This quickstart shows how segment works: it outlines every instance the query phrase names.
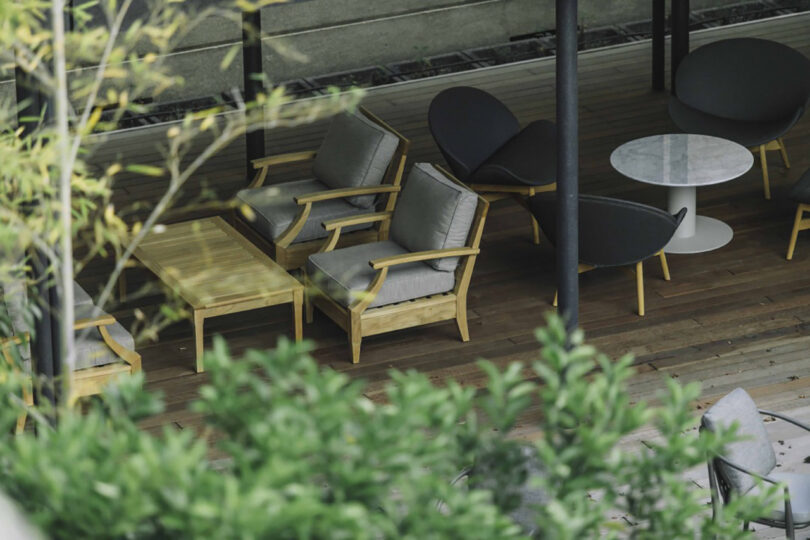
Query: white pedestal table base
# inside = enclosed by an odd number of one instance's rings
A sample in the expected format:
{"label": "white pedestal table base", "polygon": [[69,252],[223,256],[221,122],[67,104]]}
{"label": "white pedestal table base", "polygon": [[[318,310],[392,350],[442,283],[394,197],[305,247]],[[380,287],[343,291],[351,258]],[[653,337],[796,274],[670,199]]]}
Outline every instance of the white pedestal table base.
{"label": "white pedestal table base", "polygon": [[696,188],[691,187],[670,187],[668,205],[670,213],[675,214],[683,208],[688,209],[683,220],[672,239],[664,248],[665,253],[682,254],[701,253],[717,249],[729,243],[733,237],[733,231],[730,226],[720,220],[696,214]]}

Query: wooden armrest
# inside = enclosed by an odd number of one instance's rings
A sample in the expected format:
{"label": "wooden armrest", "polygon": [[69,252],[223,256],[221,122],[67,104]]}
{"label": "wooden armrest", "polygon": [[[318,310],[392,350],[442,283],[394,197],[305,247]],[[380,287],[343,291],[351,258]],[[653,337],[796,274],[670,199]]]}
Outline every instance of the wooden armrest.
{"label": "wooden armrest", "polygon": [[256,169],[288,163],[292,163],[309,160],[314,158],[316,154],[316,151],[300,151],[264,157],[250,161]]}
{"label": "wooden armrest", "polygon": [[366,187],[344,188],[328,190],[299,196],[295,197],[295,201],[299,205],[334,199],[366,195],[370,195],[384,193],[399,192],[402,187],[391,185],[380,185],[382,186]]}
{"label": "wooden armrest", "polygon": [[380,258],[370,261],[369,264],[373,269],[378,270],[392,266],[414,262],[418,262],[449,257],[470,256],[479,254],[481,250],[467,247],[450,248],[409,253]]}
{"label": "wooden armrest", "polygon": [[342,218],[339,218],[323,222],[323,226],[328,232],[336,229],[350,226],[389,220],[392,216],[392,212],[377,212]]}
{"label": "wooden armrest", "polygon": [[115,319],[112,315],[105,314],[98,317],[90,319],[79,319],[75,321],[74,326],[74,330],[81,330],[86,328],[95,327],[105,326],[113,324],[117,321]]}

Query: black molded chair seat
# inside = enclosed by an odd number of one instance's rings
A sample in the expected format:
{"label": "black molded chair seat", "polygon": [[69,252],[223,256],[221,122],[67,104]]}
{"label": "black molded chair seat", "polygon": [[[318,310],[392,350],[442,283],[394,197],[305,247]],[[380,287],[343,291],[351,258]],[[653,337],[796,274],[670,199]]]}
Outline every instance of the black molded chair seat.
{"label": "black molded chair seat", "polygon": [[[640,262],[660,252],[671,239],[685,214],[686,208],[674,216],[660,209],[638,203],[600,196],[582,195],[579,200],[579,262],[595,267],[627,266]],[[557,232],[556,213],[556,197],[551,194],[542,194],[531,198],[529,202],[531,210],[538,220],[543,231],[552,243],[556,243]]]}
{"label": "black molded chair seat", "polygon": [[[525,198],[540,192],[553,191],[556,186],[556,127],[553,122],[542,120],[532,122],[522,129],[518,120],[508,107],[494,96],[478,88],[460,86],[446,89],[435,96],[429,107],[428,122],[432,136],[453,173],[461,180],[490,201],[510,197],[516,198],[521,205],[527,206]],[[539,224],[532,218],[534,243],[539,243]]]}
{"label": "black molded chair seat", "polygon": [[810,169],[808,169],[792,187],[789,193],[790,198],[799,203],[805,203],[810,204]]}
{"label": "black molded chair seat", "polygon": [[[686,213],[685,207],[674,216],[662,210],[638,203],[600,196],[581,195],[579,199],[579,273],[598,268],[635,265],[639,315],[644,315],[643,261],[655,255],[660,256],[664,279],[670,280],[669,271],[663,248],[671,239]],[[552,194],[540,194],[529,199],[529,208],[539,222],[543,231],[552,243],[556,245],[557,233],[557,209],[556,197]]]}
{"label": "black molded chair seat", "polygon": [[727,119],[708,114],[689,106],[674,97],[669,102],[669,114],[676,125],[686,132],[694,134],[710,135],[733,141],[747,148],[759,146],[780,138],[800,119],[804,109],[798,109],[793,116],[777,120],[752,122]]}
{"label": "black molded chair seat", "polygon": [[556,124],[546,120],[540,120],[531,123],[503,145],[468,177],[468,182],[472,184],[515,185],[543,186],[554,183],[556,178]]}

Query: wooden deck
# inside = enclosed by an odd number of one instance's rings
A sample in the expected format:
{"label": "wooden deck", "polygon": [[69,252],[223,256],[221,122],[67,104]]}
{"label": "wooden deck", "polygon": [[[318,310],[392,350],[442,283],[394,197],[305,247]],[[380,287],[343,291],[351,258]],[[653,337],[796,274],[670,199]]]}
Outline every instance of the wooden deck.
{"label": "wooden deck", "polygon": [[[581,277],[581,322],[590,343],[611,356],[634,353],[638,370],[630,389],[637,399],[653,398],[667,376],[703,383],[702,409],[735,387],[744,386],[762,407],[810,421],[810,247],[810,233],[801,234],[793,262],[784,260],[795,206],[786,198],[788,188],[810,164],[810,113],[785,138],[793,167],[785,171],[775,153],[770,161],[773,201],[763,200],[759,166],[735,181],[699,191],[699,212],[728,222],[736,234],[730,245],[707,254],[670,256],[672,282],[663,282],[658,264],[648,262],[646,276],[647,316],[636,316],[634,280],[620,270],[598,270]],[[420,370],[439,383],[451,377],[476,388],[485,380],[473,362],[483,356],[502,366],[514,361],[530,361],[537,355],[532,330],[542,322],[554,292],[554,253],[546,241],[540,248],[531,244],[528,216],[513,203],[496,203],[490,212],[469,296],[470,343],[461,343],[454,323],[448,322],[364,339],[360,365],[352,365],[346,335],[321,314],[303,332],[318,345],[315,356],[323,365],[369,381],[371,398],[379,394],[390,368]],[[665,207],[666,190],[627,180],[611,169],[608,158],[612,149],[632,138],[675,130],[666,113],[667,94],[650,91],[650,45],[647,41],[581,54],[581,192],[606,194]],[[425,125],[429,99],[444,88],[456,85],[476,85],[498,95],[525,122],[554,116],[554,59],[541,60],[372,89],[364,104],[414,141],[410,162],[441,160]],[[194,374],[194,346],[191,325],[179,324],[164,330],[159,342],[139,346],[150,388],[163,391],[169,404],[165,414],[146,423],[146,428],[170,423],[182,429],[195,428],[200,419],[185,408],[207,376]],[[248,348],[271,348],[279,334],[292,334],[287,306],[212,320],[206,335],[223,334],[237,353]],[[692,35],[692,46],[731,36],[759,36],[781,41],[810,55],[810,12],[773,20],[699,32]],[[274,152],[315,148],[324,128],[323,124],[269,133],[268,148]],[[780,441],[779,457],[791,468],[810,455],[810,437],[777,422],[768,426]],[[226,196],[241,186],[240,159],[220,159],[218,167],[231,170],[216,187]],[[119,200],[149,200],[158,186],[131,182],[120,187]],[[88,269],[80,279],[91,287],[110,267],[102,262]],[[161,299],[153,298],[122,306],[118,313],[125,322],[134,307],[144,307]],[[536,434],[531,414],[520,424],[519,435],[530,439]],[[146,271],[132,271],[129,283],[153,279]],[[703,473],[696,473],[696,483],[704,485]],[[282,180],[297,171],[290,169],[279,176]]]}

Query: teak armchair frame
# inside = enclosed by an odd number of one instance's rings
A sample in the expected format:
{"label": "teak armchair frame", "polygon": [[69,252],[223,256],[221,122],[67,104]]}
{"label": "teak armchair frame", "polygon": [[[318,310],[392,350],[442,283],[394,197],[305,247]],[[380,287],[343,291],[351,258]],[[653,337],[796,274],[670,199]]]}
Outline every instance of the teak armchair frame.
{"label": "teak armchair frame", "polygon": [[[363,107],[359,107],[360,113],[373,122],[395,135],[400,140],[380,186],[337,189],[331,189],[296,197],[295,201],[299,207],[298,213],[293,221],[285,231],[272,242],[252,229],[243,214],[237,210],[235,222],[237,229],[266,251],[274,260],[286,270],[296,269],[305,265],[308,256],[319,251],[324,239],[293,243],[309,218],[313,204],[322,201],[364,195],[384,195],[385,199],[383,207],[384,211],[392,212],[396,204],[408,151],[411,142],[392,127]],[[263,186],[272,167],[284,164],[298,163],[313,160],[316,155],[316,150],[289,153],[265,157],[251,161],[257,173],[247,188],[258,188]],[[389,222],[378,222],[372,229],[357,231],[343,235],[341,242],[341,247],[387,239]]]}
{"label": "teak armchair frame", "polygon": [[[463,342],[470,341],[467,318],[467,295],[476,258],[480,251],[479,247],[489,202],[479,194],[477,207],[465,247],[414,252],[371,260],[368,264],[378,272],[367,288],[348,308],[337,302],[321,289],[309,276],[305,274],[305,306],[307,322],[312,322],[314,305],[347,332],[352,352],[352,363],[358,363],[362,338],[401,329],[424,325],[440,321],[455,319]],[[455,285],[452,291],[369,309],[381,288],[391,267],[408,263],[438,259],[447,257],[459,257],[459,264],[455,271]],[[330,252],[338,245],[343,227],[364,223],[385,223],[388,228],[394,212],[386,211],[324,222],[324,227],[331,233],[320,252]],[[439,166],[433,165],[455,183],[464,185]]]}
{"label": "teak armchair frame", "polygon": [[[112,315],[104,314],[96,318],[75,320],[74,330],[78,331],[90,328],[97,328],[104,342],[123,362],[117,362],[101,366],[80,369],[73,372],[72,377],[71,393],[68,400],[71,405],[81,397],[99,394],[104,386],[112,379],[121,374],[133,374],[141,371],[141,356],[136,352],[128,349],[113,338],[106,327],[116,323],[116,319]],[[30,341],[29,333],[23,335],[0,339],[0,349],[5,360],[12,366],[16,365],[11,349],[12,346],[25,344]],[[33,405],[32,381],[28,380],[23,386],[23,400],[28,407]],[[25,412],[18,417],[16,428],[18,433],[24,429],[27,416]]]}

